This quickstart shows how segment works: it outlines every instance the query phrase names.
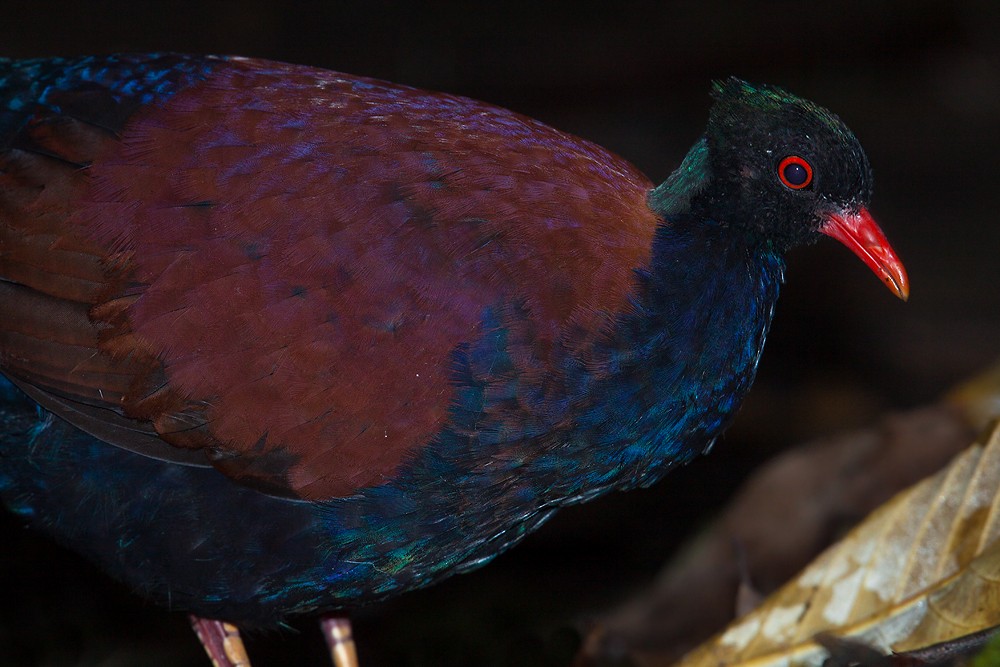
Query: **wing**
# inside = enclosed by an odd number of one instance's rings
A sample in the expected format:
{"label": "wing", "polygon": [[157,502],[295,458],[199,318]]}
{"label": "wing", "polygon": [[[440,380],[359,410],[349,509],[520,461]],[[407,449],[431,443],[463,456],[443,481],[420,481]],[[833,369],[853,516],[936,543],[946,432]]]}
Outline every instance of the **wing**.
{"label": "wing", "polygon": [[[646,265],[657,220],[644,203],[650,184],[633,167],[602,149],[513,113],[473,101],[320,70],[255,60],[160,56],[7,64],[5,143],[0,161],[0,298],[10,316],[0,326],[0,368],[42,404],[109,443],[178,462],[208,462],[241,482],[308,499],[339,497],[385,480],[449,424],[463,380],[456,375],[456,354],[501,330],[509,343],[509,368],[487,367],[478,381],[499,388],[512,380],[541,392],[628,308],[635,268]],[[536,429],[559,420],[558,410],[535,408]]]}

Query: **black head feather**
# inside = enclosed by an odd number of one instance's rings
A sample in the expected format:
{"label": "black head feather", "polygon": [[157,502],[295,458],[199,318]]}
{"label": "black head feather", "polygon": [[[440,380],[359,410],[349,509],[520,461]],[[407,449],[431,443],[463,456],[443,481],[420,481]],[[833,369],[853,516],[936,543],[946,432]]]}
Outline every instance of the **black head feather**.
{"label": "black head feather", "polygon": [[[776,87],[752,85],[736,78],[714,83],[712,95],[714,99],[705,136],[711,184],[692,200],[692,209],[723,224],[744,228],[783,249],[817,240],[819,225],[832,210],[853,210],[867,205],[872,193],[873,176],[868,159],[855,136],[837,116],[825,109]],[[799,189],[790,187],[779,176],[779,167],[788,156],[800,156],[811,168],[811,182]]]}

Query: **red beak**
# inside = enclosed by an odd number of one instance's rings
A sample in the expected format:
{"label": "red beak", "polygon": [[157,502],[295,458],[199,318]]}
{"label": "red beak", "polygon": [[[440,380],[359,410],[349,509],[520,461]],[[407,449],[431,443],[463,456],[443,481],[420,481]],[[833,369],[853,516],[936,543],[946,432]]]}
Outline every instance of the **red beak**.
{"label": "red beak", "polygon": [[868,211],[862,207],[857,212],[839,211],[830,215],[819,231],[839,241],[851,250],[876,273],[889,289],[904,301],[909,297],[909,283],[906,271],[901,261],[888,242],[883,233]]}

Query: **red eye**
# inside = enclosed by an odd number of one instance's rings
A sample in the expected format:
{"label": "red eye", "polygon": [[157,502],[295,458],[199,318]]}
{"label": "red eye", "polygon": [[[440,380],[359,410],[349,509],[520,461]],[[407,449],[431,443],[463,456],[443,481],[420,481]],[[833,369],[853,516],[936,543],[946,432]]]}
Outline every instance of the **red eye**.
{"label": "red eye", "polygon": [[781,181],[784,185],[792,189],[802,189],[806,187],[811,183],[813,176],[812,168],[808,162],[800,157],[792,155],[785,158],[781,161],[778,167],[778,174]]}

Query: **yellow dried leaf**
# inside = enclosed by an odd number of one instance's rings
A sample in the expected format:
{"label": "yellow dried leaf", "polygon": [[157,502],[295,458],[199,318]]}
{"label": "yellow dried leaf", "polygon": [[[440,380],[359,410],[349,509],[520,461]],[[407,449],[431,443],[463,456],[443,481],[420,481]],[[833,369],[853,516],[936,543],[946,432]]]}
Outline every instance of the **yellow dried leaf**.
{"label": "yellow dried leaf", "polygon": [[[791,667],[822,664],[827,652],[812,640],[820,632],[860,641],[884,652],[906,651],[953,639],[1000,624],[1000,425],[987,440],[964,451],[947,468],[894,497],[755,610],[733,622],[726,630],[684,658],[676,667]],[[661,664],[652,656],[636,655],[638,664]]]}

